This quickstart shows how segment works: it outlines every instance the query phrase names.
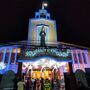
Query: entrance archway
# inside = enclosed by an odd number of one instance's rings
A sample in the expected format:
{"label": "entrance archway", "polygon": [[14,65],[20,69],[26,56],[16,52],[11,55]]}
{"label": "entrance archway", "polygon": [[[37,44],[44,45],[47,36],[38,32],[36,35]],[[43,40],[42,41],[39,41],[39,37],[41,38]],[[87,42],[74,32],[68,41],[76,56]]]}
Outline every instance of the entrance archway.
{"label": "entrance archway", "polygon": [[27,62],[23,62],[22,68],[22,72],[29,75],[31,78],[41,78],[41,77],[45,79],[48,78],[49,79],[53,78],[57,78],[60,79],[60,74],[64,72],[69,72],[69,69],[68,62],[59,62],[54,59],[53,59],[49,57],[45,58],[42,58],[35,61]]}

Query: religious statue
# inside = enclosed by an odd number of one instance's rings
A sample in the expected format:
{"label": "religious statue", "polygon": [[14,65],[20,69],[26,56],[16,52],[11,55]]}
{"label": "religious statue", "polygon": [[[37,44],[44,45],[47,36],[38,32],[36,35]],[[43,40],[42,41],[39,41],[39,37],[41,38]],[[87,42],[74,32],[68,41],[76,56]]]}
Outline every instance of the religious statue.
{"label": "religious statue", "polygon": [[40,44],[41,46],[45,46],[45,37],[46,35],[44,26],[42,26],[40,34],[41,39],[40,40]]}

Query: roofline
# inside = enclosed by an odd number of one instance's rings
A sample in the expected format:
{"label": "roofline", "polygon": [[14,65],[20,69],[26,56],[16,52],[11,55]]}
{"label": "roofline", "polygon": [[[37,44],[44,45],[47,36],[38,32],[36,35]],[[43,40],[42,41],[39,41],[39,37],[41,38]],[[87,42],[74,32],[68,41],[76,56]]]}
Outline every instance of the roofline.
{"label": "roofline", "polygon": [[81,46],[74,44],[72,44],[64,42],[57,42],[60,44],[64,44],[77,47],[81,48],[85,48],[90,49],[89,47],[82,46],[80,45]]}
{"label": "roofline", "polygon": [[[21,41],[10,42],[7,44],[3,43],[2,42],[0,46],[5,46],[3,45],[9,46],[7,45],[12,46],[16,44],[18,45],[19,42],[19,44],[25,42],[23,43],[29,42],[31,42],[27,40],[23,40]],[[57,42],[57,44],[60,44],[58,45],[63,44],[70,46],[80,48],[89,49],[90,51],[90,48],[89,47],[81,46],[77,45],[64,42]]]}

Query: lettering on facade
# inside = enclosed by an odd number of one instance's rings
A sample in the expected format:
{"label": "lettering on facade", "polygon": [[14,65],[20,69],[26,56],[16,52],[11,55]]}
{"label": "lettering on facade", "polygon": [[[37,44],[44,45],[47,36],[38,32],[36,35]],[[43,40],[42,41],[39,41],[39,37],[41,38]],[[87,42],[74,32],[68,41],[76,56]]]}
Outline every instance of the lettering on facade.
{"label": "lettering on facade", "polygon": [[48,54],[48,55],[52,54],[57,56],[60,57],[68,57],[70,53],[70,50],[68,49],[64,51],[61,51],[57,49],[35,49],[34,51],[28,50],[25,52],[25,56],[28,57],[33,57],[37,55],[41,55],[40,54],[44,55]]}

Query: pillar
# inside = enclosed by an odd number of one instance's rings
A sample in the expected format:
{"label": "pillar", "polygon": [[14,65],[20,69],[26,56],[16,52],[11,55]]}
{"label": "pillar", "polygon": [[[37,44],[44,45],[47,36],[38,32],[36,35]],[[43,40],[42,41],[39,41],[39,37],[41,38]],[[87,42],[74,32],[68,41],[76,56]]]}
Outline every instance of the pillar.
{"label": "pillar", "polygon": [[72,63],[73,62],[69,62],[69,74],[73,74]]}
{"label": "pillar", "polygon": [[78,55],[77,49],[76,51],[76,56],[78,64],[78,69],[80,69],[80,65]]}
{"label": "pillar", "polygon": [[[75,63],[74,60],[73,50],[71,50],[72,62],[73,73],[74,71],[75,73],[74,64]],[[69,68],[70,68],[70,67],[69,66]]]}
{"label": "pillar", "polygon": [[18,74],[20,78],[22,75],[22,62],[18,62]]}
{"label": "pillar", "polygon": [[82,53],[82,49],[80,52],[81,56],[81,58],[83,66],[83,69],[85,72],[84,61]]}
{"label": "pillar", "polygon": [[5,47],[3,54],[2,62],[6,61],[5,60],[6,53],[6,49]]}
{"label": "pillar", "polygon": [[90,64],[89,61],[88,54],[87,56],[88,52],[86,51],[84,51],[85,56],[87,64]]}
{"label": "pillar", "polygon": [[16,63],[18,51],[18,48],[16,48],[15,56],[14,63],[15,65]]}
{"label": "pillar", "polygon": [[12,49],[11,47],[10,49],[8,61],[7,70],[9,70],[9,67],[11,59]]}

